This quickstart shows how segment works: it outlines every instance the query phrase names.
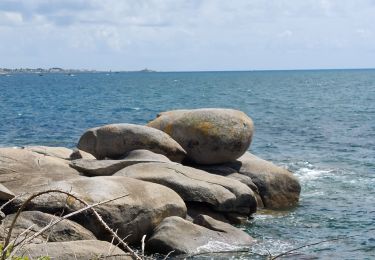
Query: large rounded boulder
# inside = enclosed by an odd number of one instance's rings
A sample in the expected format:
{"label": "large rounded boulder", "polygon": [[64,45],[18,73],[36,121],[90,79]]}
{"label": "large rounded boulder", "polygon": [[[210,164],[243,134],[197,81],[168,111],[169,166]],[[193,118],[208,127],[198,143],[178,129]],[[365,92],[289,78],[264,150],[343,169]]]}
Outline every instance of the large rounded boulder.
{"label": "large rounded boulder", "polygon": [[[54,190],[60,190],[71,193],[89,204],[93,204],[115,199],[115,200],[96,206],[95,209],[107,224],[122,238],[126,238],[125,241],[131,244],[140,244],[143,235],[149,235],[158,224],[165,218],[171,216],[175,216],[186,217],[186,206],[184,202],[177,193],[166,187],[157,184],[120,176],[102,176],[89,178],[85,177],[64,181],[52,182],[42,187],[29,187],[28,192],[33,193],[49,189]],[[84,207],[84,205],[70,196],[63,194],[54,192],[37,197],[27,204],[27,210],[35,210],[52,214],[71,213]],[[98,239],[111,241],[112,237],[92,213],[88,210],[81,214],[74,216],[74,220],[93,233]],[[14,207],[24,203],[27,197],[23,196],[14,201]]]}
{"label": "large rounded boulder", "polygon": [[187,153],[187,159],[198,164],[218,164],[233,161],[240,157],[248,148],[251,142],[253,133],[253,121],[243,112],[231,109],[222,109],[208,108],[206,109],[182,110],[177,110],[160,113],[156,119],[148,123],[148,126],[161,130],[168,134],[182,146]]}
{"label": "large rounded boulder", "polygon": [[228,166],[233,168],[240,174],[250,177],[251,179],[257,187],[265,208],[272,209],[285,209],[294,207],[298,204],[301,187],[298,180],[291,172],[268,161],[262,159],[248,152],[247,152],[235,162],[228,164]]}
{"label": "large rounded boulder", "polygon": [[78,148],[93,155],[98,159],[110,158],[117,159],[125,155],[131,151],[139,149],[145,149],[160,154],[164,155],[173,161],[180,162],[183,160],[186,154],[185,150],[174,140],[167,134],[157,129],[145,126],[130,124],[112,124],[99,127],[93,128],[86,131],[81,137],[78,143]]}

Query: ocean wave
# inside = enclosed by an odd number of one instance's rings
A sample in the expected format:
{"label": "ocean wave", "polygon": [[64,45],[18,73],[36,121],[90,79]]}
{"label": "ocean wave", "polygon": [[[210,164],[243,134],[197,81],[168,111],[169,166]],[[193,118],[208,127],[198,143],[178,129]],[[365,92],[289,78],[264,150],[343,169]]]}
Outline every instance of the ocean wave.
{"label": "ocean wave", "polygon": [[199,247],[196,249],[197,253],[213,252],[230,251],[234,251],[242,249],[244,249],[244,247],[242,247],[234,245],[219,241],[209,241],[208,243],[204,245]]}
{"label": "ocean wave", "polygon": [[303,167],[294,172],[296,173],[295,174],[299,179],[302,182],[314,180],[324,177],[331,176],[333,171],[334,170],[328,169],[330,170],[321,169],[317,169],[305,167]]}
{"label": "ocean wave", "polygon": [[270,254],[272,255],[276,255],[289,250],[293,249],[295,246],[292,242],[289,242],[276,239],[266,239],[264,240],[259,242],[253,245],[251,249],[251,252],[257,254],[266,256]]}

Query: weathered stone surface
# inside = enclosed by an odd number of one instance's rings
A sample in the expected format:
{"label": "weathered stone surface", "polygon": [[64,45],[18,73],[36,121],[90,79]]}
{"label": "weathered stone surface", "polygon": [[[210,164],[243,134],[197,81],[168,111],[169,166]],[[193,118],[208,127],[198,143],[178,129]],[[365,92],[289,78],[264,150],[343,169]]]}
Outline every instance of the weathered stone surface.
{"label": "weathered stone surface", "polygon": [[80,178],[79,172],[69,167],[69,162],[62,159],[44,155],[23,149],[7,148],[0,148],[0,182],[9,189],[16,194],[24,193],[31,189],[29,188],[44,187],[53,181],[64,180],[75,178]]}
{"label": "weathered stone surface", "polygon": [[76,148],[74,149],[73,150],[73,151],[70,156],[70,160],[83,159],[90,159],[88,160],[97,159],[93,155],[87,152],[80,150]]}
{"label": "weathered stone surface", "polygon": [[132,258],[127,254],[119,248],[113,245],[108,242],[96,240],[84,240],[80,241],[58,242],[52,242],[44,244],[30,244],[20,249],[17,253],[18,256],[25,256],[31,259],[36,259],[39,257],[48,256],[54,260],[66,260],[70,259],[89,260],[97,259],[126,260],[131,260]]}
{"label": "weathered stone surface", "polygon": [[141,163],[162,162],[171,162],[168,158],[163,155],[153,153],[149,151],[143,150],[136,150],[129,153],[124,159],[118,160],[89,160],[81,159],[72,161],[70,164],[71,167],[88,176],[109,176],[126,167],[135,164]]}
{"label": "weathered stone surface", "polygon": [[172,162],[166,156],[161,154],[155,153],[151,151],[143,149],[136,149],[138,150],[133,150],[126,154],[122,159],[135,160],[155,161],[166,162]]}
{"label": "weathered stone surface", "polygon": [[250,177],[239,173],[234,169],[228,166],[222,165],[195,165],[192,167],[200,169],[207,172],[218,175],[225,176],[225,177],[237,180],[245,184],[251,188],[254,192],[258,193],[258,189],[256,185],[255,185]]}
{"label": "weathered stone surface", "polygon": [[0,200],[3,200],[4,201],[12,199],[15,196],[14,193],[7,188],[3,185],[0,182]]}
{"label": "weathered stone surface", "polygon": [[[54,225],[53,227],[32,240],[32,243],[57,242],[62,241],[85,240],[95,240],[96,238],[93,233],[73,221],[65,219]],[[17,238],[17,241],[21,241],[24,237],[30,237],[41,230],[42,228],[59,219],[59,217],[37,211],[23,211],[17,219],[17,220],[12,232],[11,239]],[[6,216],[1,227],[0,239],[4,238],[16,214],[12,214],[7,216]],[[28,228],[28,232],[24,233]]]}
{"label": "weathered stone surface", "polygon": [[190,254],[217,251],[230,250],[240,247],[247,247],[252,245],[254,241],[248,234],[228,224],[215,220],[210,217],[201,215],[195,221],[198,225],[178,217],[171,217],[164,219],[156,229],[154,233],[146,244],[146,249],[151,252],[157,252],[166,254],[174,250],[174,254]]}
{"label": "weathered stone surface", "polygon": [[251,142],[253,133],[253,121],[243,112],[231,109],[220,109],[208,108],[206,109],[182,110],[177,110],[160,113],[156,119],[148,123],[148,126],[161,130],[167,133],[183,147],[187,153],[187,159],[199,164],[218,164],[233,161],[241,156],[248,148]]}
{"label": "weathered stone surface", "polygon": [[274,209],[281,209],[293,207],[298,204],[301,187],[296,177],[292,173],[287,170],[277,166],[272,163],[262,159],[248,152],[247,152],[235,162],[228,165],[240,173],[250,177],[256,186],[257,186],[265,208]]}
{"label": "weathered stone surface", "polygon": [[115,176],[123,176],[156,183],[169,187],[175,191],[187,202],[195,202],[206,203],[216,210],[223,212],[236,212],[248,215],[256,211],[256,200],[253,191],[244,184],[238,181],[221,176],[208,173],[204,171],[174,163],[142,163],[127,167],[116,173]]}
{"label": "weathered stone surface", "polygon": [[69,160],[70,158],[71,153],[72,155],[73,150],[68,148],[63,147],[59,147],[39,146],[26,146],[22,148],[24,149],[33,152],[48,156],[54,157],[62,159]]}
{"label": "weathered stone surface", "polygon": [[110,158],[115,159],[123,156],[132,150],[143,149],[149,150],[166,156],[173,161],[180,162],[185,157],[186,153],[184,149],[174,140],[167,134],[159,130],[150,127],[131,124],[112,124],[99,127],[93,128],[86,131],[81,137],[78,144],[78,148],[92,154],[98,159]]}
{"label": "weathered stone surface", "polygon": [[[150,234],[155,227],[166,217],[171,216],[186,217],[186,207],[183,201],[176,192],[170,189],[161,185],[120,176],[106,176],[104,177],[83,178],[51,183],[48,187],[52,189],[56,189],[71,192],[88,203],[92,204],[119,197],[127,194],[127,196],[95,207],[96,211],[102,216],[105,222],[116,231],[120,237],[127,237],[126,241],[130,243],[140,243],[141,239],[144,234]],[[81,203],[77,202],[73,197],[67,197],[66,195],[54,193],[55,194],[47,194],[36,198],[29,204],[28,208],[34,210],[45,212],[57,213],[63,210],[65,214],[84,207]],[[111,237],[103,227],[89,211],[85,214],[81,214],[74,219],[86,228],[93,232],[98,239],[111,240]]]}
{"label": "weathered stone surface", "polygon": [[259,194],[259,191],[256,185],[255,185],[250,177],[246,175],[238,173],[236,170],[228,166],[224,165],[195,165],[192,167],[196,167],[210,173],[220,175],[229,178],[237,180],[245,184],[250,187],[253,191],[257,201],[257,204],[258,208],[264,208],[263,202]]}

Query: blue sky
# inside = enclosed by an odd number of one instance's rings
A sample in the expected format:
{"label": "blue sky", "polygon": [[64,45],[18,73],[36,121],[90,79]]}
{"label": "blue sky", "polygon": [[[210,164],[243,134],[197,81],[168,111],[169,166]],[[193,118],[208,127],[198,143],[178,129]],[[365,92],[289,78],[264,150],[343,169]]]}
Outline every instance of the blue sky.
{"label": "blue sky", "polygon": [[341,68],[354,68],[375,67],[375,0],[180,0],[44,0],[0,0],[0,67],[47,67],[79,68],[109,70],[135,70],[147,68],[163,71],[219,70],[296,69]]}

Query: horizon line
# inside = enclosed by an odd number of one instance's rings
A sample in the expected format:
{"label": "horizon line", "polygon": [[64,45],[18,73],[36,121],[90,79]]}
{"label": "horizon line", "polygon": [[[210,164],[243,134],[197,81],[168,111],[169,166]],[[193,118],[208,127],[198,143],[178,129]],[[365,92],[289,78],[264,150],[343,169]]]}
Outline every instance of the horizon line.
{"label": "horizon line", "polygon": [[344,70],[374,70],[375,67],[341,68],[307,68],[285,69],[242,69],[234,70],[236,69],[220,70],[214,70],[216,69],[210,70],[156,70],[147,68],[135,70],[115,70],[111,69],[107,70],[96,69],[80,68],[79,69],[75,68],[63,68],[59,67],[41,68],[42,67],[34,68],[27,67],[21,68],[23,67],[17,68],[12,68],[0,67],[0,71],[7,70],[37,70],[41,69],[46,71],[51,69],[60,68],[63,72],[66,71],[89,72],[125,72],[132,73],[130,72],[162,73],[175,73],[182,72],[180,73],[187,72],[261,72],[292,71],[321,71]]}

